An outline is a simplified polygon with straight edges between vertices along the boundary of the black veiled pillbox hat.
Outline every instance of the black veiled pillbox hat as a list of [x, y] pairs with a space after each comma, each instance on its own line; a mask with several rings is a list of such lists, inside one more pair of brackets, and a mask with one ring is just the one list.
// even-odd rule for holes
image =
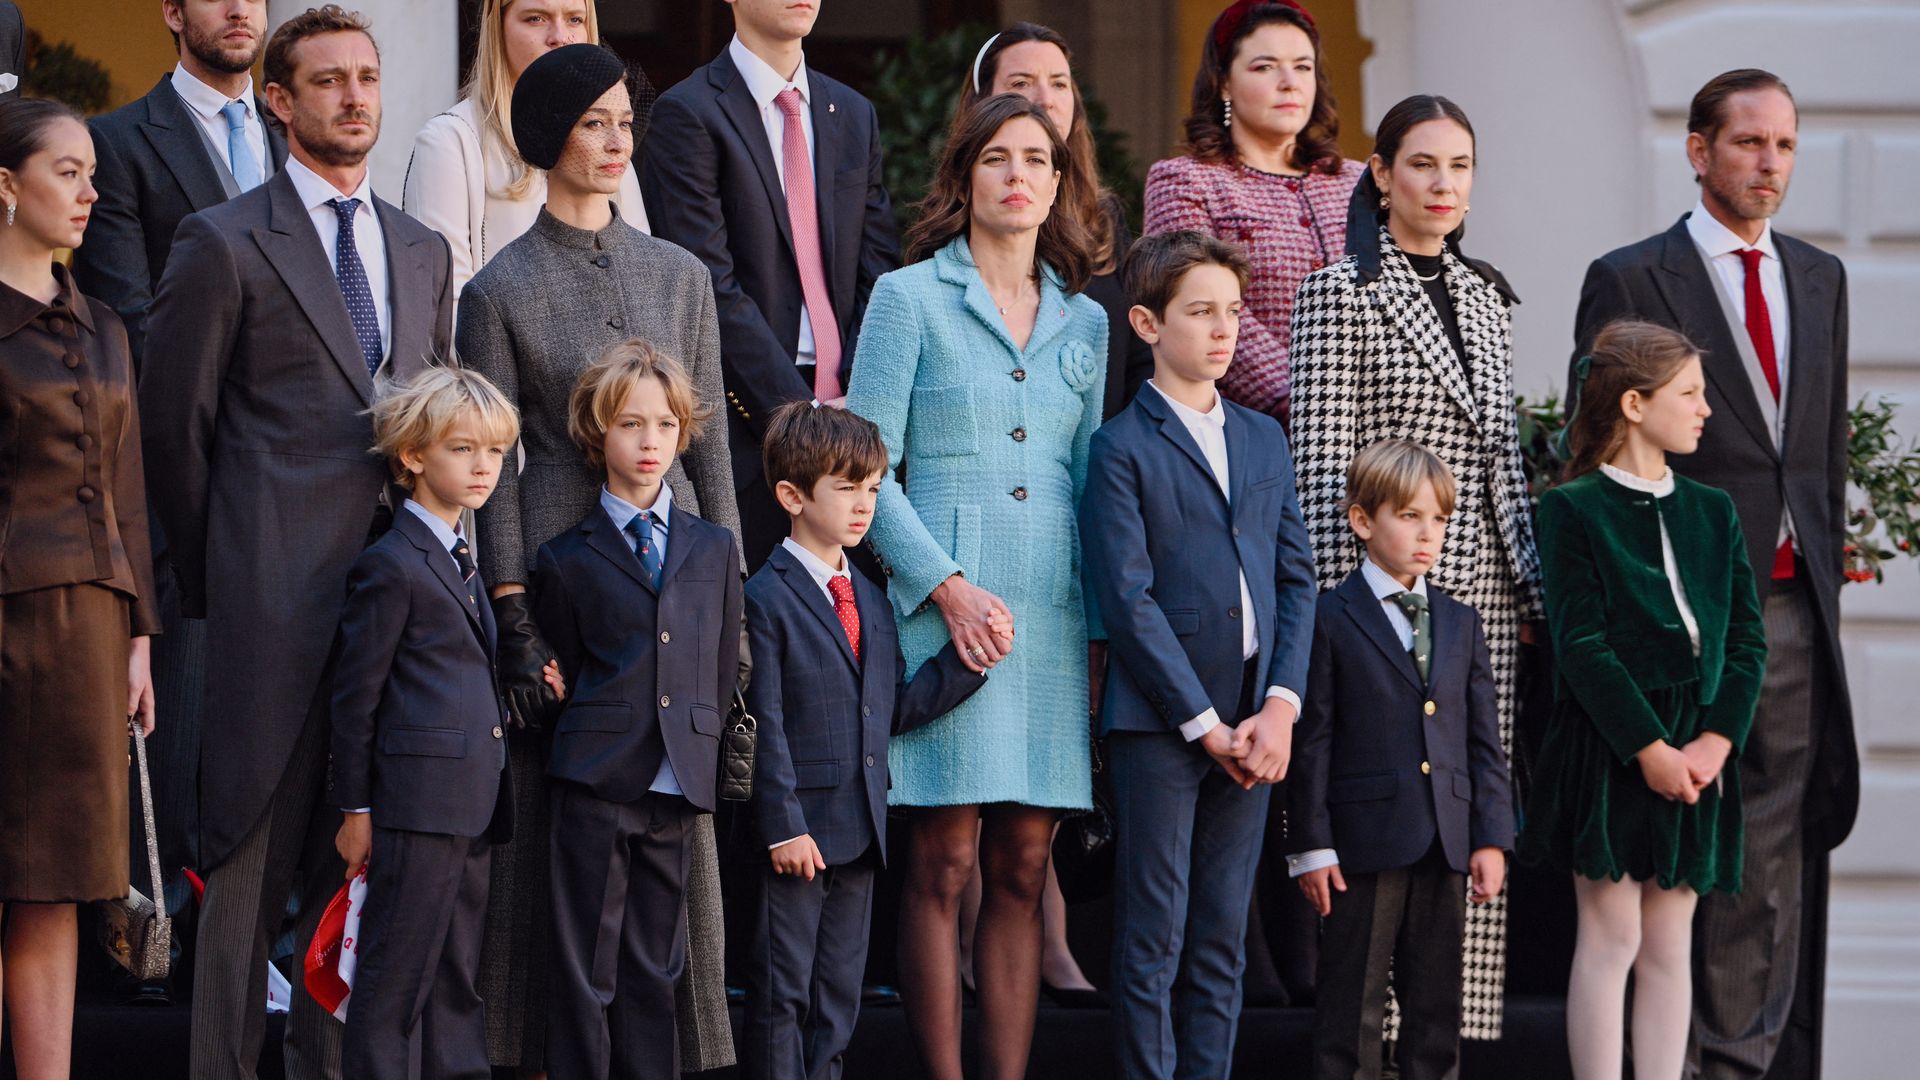
[[511, 106], [513, 135], [518, 153], [527, 164], [542, 170], [551, 170], [557, 163], [571, 131], [580, 118], [606, 91], [627, 78], [627, 67], [614, 53], [598, 45], [577, 42], [545, 53], [528, 65], [514, 86]]

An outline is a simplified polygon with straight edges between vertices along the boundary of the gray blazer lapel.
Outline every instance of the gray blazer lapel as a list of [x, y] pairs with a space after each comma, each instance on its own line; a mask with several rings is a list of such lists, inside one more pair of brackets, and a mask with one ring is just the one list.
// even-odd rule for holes
[[[160, 84], [146, 96], [148, 120], [138, 125], [152, 149], [176, 179], [194, 210], [203, 210], [221, 203], [228, 198], [215, 157], [208, 152], [204, 134], [167, 78], [163, 77]], [[182, 138], [190, 132], [196, 133], [190, 138]]]
[[436, 310], [434, 299], [427, 291], [431, 281], [431, 269], [426, 258], [432, 247], [426, 237], [405, 235], [402, 230], [405, 219], [400, 209], [375, 196], [374, 202], [385, 245], [388, 265], [390, 336], [391, 346], [383, 364], [397, 376], [407, 378], [433, 363], [446, 359], [432, 355], [433, 321]]
[[1835, 359], [1830, 354], [1833, 338], [1833, 329], [1829, 315], [1833, 308], [1834, 283], [1826, 267], [1817, 263], [1810, 264], [1791, 257], [1790, 249], [1776, 235], [1776, 249], [1781, 255], [1789, 315], [1789, 346], [1785, 387], [1787, 419], [1781, 430], [1781, 455], [1785, 455], [1785, 439], [1808, 423], [1805, 411], [1814, 397], [1814, 380], [1823, 376]]
[[342, 372], [365, 404], [371, 401], [372, 381], [337, 280], [312, 221], [284, 170], [268, 181], [270, 216], [268, 227], [253, 230], [254, 239], [302, 309]]
[[[830, 294], [832, 287], [831, 268], [834, 264], [835, 216], [835, 163], [838, 158], [838, 142], [840, 135], [840, 117], [836, 105], [824, 83], [812, 82], [812, 97], [808, 104], [814, 135], [814, 180], [818, 235], [822, 251], [822, 262]], [[829, 296], [830, 303], [838, 299]]]

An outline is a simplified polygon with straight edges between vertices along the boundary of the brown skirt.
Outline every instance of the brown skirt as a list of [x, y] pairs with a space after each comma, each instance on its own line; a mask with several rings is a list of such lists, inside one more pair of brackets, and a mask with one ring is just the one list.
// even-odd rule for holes
[[128, 741], [126, 712], [130, 609], [126, 597], [102, 586], [82, 584], [0, 596], [0, 902], [84, 902], [124, 897], [129, 890]]

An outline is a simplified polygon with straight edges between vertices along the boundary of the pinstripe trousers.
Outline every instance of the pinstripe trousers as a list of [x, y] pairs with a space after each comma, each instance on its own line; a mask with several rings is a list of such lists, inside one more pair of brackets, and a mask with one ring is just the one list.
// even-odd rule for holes
[[1699, 901], [1694, 934], [1694, 1018], [1687, 1076], [1710, 1080], [1763, 1077], [1785, 1030], [1793, 1002], [1801, 950], [1804, 805], [1815, 748], [1816, 703], [1825, 698], [1828, 678], [1811, 591], [1798, 581], [1773, 589], [1762, 602], [1768, 654], [1760, 701], [1747, 743], [1730, 767], [1737, 768], [1744, 804], [1744, 867], [1740, 893], [1712, 892]]
[[291, 1010], [285, 1038], [285, 1076], [290, 1080], [340, 1080], [342, 1024], [306, 994], [299, 964], [328, 902], [344, 881], [344, 866], [333, 846], [339, 815], [323, 805], [330, 741], [331, 666], [329, 662], [284, 774], [260, 820], [230, 856], [207, 875], [196, 946], [191, 1039], [191, 1075], [197, 1080], [254, 1080], [265, 1035], [268, 953], [285, 920], [287, 898], [299, 872], [303, 871]]

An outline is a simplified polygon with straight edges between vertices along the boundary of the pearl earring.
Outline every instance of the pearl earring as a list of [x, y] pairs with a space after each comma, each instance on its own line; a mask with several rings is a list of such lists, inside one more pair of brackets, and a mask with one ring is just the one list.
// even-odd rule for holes
[[16, 207], [14, 203], [10, 202], [7, 205], [7, 225], [11, 228], [15, 222]]
[[1390, 209], [1390, 199], [1386, 196], [1383, 195], [1379, 201], [1379, 208], [1384, 211]]
[[1230, 128], [1232, 123], [1232, 107], [1230, 99], [1223, 99], [1223, 126]]

